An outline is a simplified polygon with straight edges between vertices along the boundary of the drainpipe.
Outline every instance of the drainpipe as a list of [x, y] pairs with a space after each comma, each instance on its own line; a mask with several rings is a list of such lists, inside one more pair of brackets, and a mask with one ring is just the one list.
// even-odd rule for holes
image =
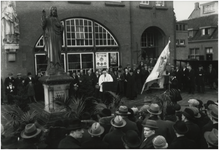
[[133, 65], [133, 46], [132, 41], [133, 43], [132, 32], [132, 27], [133, 29], [132, 24], [133, 26], [132, 21], [132, 8], [131, 7], [132, 1], [128, 2], [130, 3], [129, 7], [130, 15], [130, 37], [131, 43], [130, 41], [131, 46], [130, 44], [131, 54], [131, 68]]

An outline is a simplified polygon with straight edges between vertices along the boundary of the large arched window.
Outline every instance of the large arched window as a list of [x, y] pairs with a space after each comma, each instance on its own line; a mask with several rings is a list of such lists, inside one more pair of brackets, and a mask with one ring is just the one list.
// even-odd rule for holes
[[[63, 37], [62, 44], [62, 59], [65, 71], [74, 70], [87, 69], [92, 68], [94, 69], [104, 67], [119, 67], [119, 53], [118, 49], [119, 47], [118, 43], [113, 35], [107, 28], [95, 21], [83, 18], [72, 18], [71, 19], [67, 19], [61, 21], [64, 27]], [[47, 65], [45, 61], [42, 60], [45, 59], [44, 42], [42, 35], [38, 40], [35, 45], [35, 66], [36, 74], [40, 70], [44, 71]], [[103, 59], [108, 62], [99, 63], [97, 59], [100, 56], [106, 56], [106, 59]], [[111, 57], [114, 58], [115, 59], [111, 59]]]

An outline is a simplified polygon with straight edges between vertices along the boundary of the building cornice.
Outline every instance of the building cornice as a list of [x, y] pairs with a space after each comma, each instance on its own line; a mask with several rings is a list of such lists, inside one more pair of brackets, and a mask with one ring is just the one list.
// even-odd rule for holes
[[218, 41], [218, 39], [208, 39], [206, 40], [196, 40], [188, 41], [188, 43], [193, 43], [206, 42], [211, 42]]

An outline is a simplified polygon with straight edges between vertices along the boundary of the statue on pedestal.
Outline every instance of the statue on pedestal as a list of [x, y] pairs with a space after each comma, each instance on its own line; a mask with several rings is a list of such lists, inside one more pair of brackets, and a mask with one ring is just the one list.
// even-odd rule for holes
[[3, 42], [6, 44], [18, 44], [19, 40], [19, 33], [20, 35], [19, 28], [19, 21], [17, 17], [17, 14], [15, 10], [15, 5], [12, 1], [8, 1], [7, 4], [7, 6], [3, 8], [2, 15], [3, 33]]
[[63, 27], [61, 23], [58, 18], [57, 12], [57, 8], [53, 6], [50, 9], [50, 16], [48, 17], [46, 17], [46, 13], [44, 9], [42, 12], [42, 27], [44, 32], [43, 34], [45, 45], [45, 51], [47, 51], [48, 64], [46, 72], [46, 75], [49, 75], [56, 74], [64, 72], [63, 68], [62, 68], [60, 60], [61, 56], [62, 40], [63, 31]]

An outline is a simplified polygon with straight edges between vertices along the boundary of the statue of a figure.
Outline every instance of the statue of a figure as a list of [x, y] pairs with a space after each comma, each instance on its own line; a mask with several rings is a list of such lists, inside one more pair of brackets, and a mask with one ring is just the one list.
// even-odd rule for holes
[[17, 17], [17, 12], [16, 14], [14, 7], [16, 6], [14, 6], [12, 1], [8, 1], [8, 2], [7, 6], [3, 9], [2, 14], [2, 20], [4, 31], [3, 30], [5, 37], [3, 39], [4, 43], [11, 44], [17, 44], [19, 40], [19, 21]]
[[61, 55], [62, 39], [63, 31], [63, 27], [61, 23], [58, 18], [57, 12], [57, 8], [53, 6], [50, 9], [50, 16], [48, 17], [46, 17], [46, 13], [44, 9], [42, 12], [42, 27], [44, 32], [43, 36], [44, 36], [45, 47], [45, 51], [47, 51], [48, 64], [47, 69], [47, 73], [52, 74], [56, 71], [59, 70], [60, 70], [61, 66], [60, 59]]

